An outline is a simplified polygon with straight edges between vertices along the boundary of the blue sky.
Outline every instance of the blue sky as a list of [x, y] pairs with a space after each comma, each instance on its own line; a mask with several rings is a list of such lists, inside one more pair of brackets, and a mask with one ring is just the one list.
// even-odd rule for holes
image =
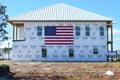
[[[113, 18], [115, 22], [114, 21], [113, 27], [114, 31], [113, 29], [114, 35], [114, 50], [119, 49], [120, 49], [120, 25], [119, 27], [120, 23], [120, 10], [119, 6], [120, 4], [120, 0], [0, 0], [0, 3], [7, 6], [7, 15], [8, 13], [9, 17], [12, 17], [23, 13], [32, 11], [43, 7], [58, 3], [62, 3], [60, 2], [76, 7], [92, 12], [99, 14], [104, 16]], [[9, 24], [7, 28], [8, 32], [9, 32], [9, 36], [13, 37], [12, 36], [12, 26]]]

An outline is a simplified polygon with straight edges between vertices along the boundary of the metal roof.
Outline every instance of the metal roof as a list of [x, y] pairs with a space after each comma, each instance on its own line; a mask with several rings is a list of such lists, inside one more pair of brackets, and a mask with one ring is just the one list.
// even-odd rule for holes
[[112, 19], [110, 18], [105, 17], [101, 15], [97, 14], [84, 10], [68, 5], [62, 3], [58, 3], [58, 4], [53, 5], [43, 8], [41, 8], [37, 10], [30, 12], [22, 14], [18, 16], [16, 16], [14, 17], [9, 19], [8, 21], [52, 21], [50, 20], [55, 21], [53, 20], [58, 21], [56, 20], [60, 21], [58, 20], [64, 21], [68, 21], [66, 20], [71, 21], [112, 21]]

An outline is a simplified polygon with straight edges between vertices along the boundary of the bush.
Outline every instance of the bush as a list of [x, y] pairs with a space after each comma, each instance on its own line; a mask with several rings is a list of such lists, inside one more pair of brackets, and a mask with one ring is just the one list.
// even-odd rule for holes
[[0, 72], [1, 76], [2, 74], [6, 74], [10, 72], [10, 69], [8, 65], [3, 64], [1, 65], [0, 66]]
[[120, 61], [120, 54], [118, 54], [117, 57], [117, 61]]

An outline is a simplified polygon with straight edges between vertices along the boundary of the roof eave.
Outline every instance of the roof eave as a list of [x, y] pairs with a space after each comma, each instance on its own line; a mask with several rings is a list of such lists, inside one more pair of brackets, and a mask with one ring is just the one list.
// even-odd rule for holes
[[114, 20], [7, 20], [7, 22], [112, 22]]

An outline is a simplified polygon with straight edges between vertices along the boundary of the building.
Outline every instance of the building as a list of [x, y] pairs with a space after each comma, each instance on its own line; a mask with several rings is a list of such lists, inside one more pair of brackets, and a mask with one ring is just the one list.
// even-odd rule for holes
[[[61, 3], [53, 5], [43, 8], [14, 17], [9, 19], [8, 22], [13, 25], [13, 60], [18, 61], [27, 61], [25, 60], [33, 61], [31, 60], [38, 61], [107, 61], [108, 53], [113, 51], [113, 38], [112, 25], [113, 19], [109, 18], [87, 11]], [[111, 34], [107, 34], [110, 29]]]

